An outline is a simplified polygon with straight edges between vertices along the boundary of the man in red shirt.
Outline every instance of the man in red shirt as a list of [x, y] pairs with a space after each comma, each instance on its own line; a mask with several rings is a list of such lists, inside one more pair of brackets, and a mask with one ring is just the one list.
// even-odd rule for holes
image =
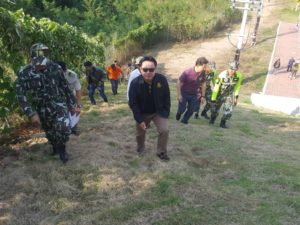
[[[178, 105], [178, 109], [176, 115], [176, 120], [180, 120], [182, 114], [184, 113], [182, 120], [181, 118], [181, 123], [188, 124], [188, 120], [192, 115], [194, 111], [199, 97], [201, 103], [204, 99], [206, 88], [206, 80], [205, 69], [208, 61], [205, 57], [201, 57], [196, 60], [195, 66], [185, 70], [178, 79], [177, 84]], [[198, 95], [200, 89], [201, 91], [201, 96]]]

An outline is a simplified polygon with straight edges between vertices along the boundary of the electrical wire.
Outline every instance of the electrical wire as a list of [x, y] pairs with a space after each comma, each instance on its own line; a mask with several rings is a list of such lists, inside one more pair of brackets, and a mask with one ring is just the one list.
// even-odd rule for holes
[[[252, 47], [254, 46], [252, 46], [248, 48], [246, 48], [246, 46], [248, 42], [250, 31], [251, 28], [253, 24], [252, 25], [252, 20], [249, 26], [248, 25], [248, 30], [246, 38], [246, 40], [243, 44], [240, 50], [248, 49]], [[230, 38], [231, 34], [230, 36], [231, 32], [229, 32], [227, 36], [227, 38], [230, 44], [235, 48], [237, 48], [237, 45], [232, 42]]]

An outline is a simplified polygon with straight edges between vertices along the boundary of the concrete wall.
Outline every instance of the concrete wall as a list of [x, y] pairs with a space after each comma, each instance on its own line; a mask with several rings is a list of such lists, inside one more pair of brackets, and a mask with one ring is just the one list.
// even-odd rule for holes
[[251, 96], [251, 102], [256, 106], [265, 108], [291, 115], [300, 115], [300, 99], [298, 98], [292, 98], [276, 96], [252, 93]]

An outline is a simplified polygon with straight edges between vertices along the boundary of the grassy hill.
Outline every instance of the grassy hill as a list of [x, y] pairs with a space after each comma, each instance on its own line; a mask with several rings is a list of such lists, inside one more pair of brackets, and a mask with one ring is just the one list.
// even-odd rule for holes
[[[261, 90], [268, 65], [268, 59], [272, 50], [276, 26], [264, 27], [260, 32], [262, 42], [257, 47], [245, 52], [242, 58], [246, 76], [246, 81], [243, 87], [240, 102], [236, 108], [228, 129], [218, 128], [219, 119], [213, 127], [203, 118], [196, 120], [191, 117], [191, 123], [185, 127], [174, 119], [177, 105], [174, 82], [170, 82], [172, 97], [172, 105], [169, 126], [170, 131], [169, 150], [170, 162], [162, 162], [155, 156], [156, 134], [154, 125], [148, 130], [145, 155], [141, 158], [136, 154], [135, 133], [135, 125], [126, 100], [126, 86], [121, 84], [119, 96], [112, 96], [110, 89], [110, 85], [106, 82], [109, 104], [100, 102], [95, 106], [89, 105], [86, 96], [80, 123], [81, 135], [77, 137], [72, 136], [68, 146], [69, 151], [72, 155], [72, 160], [63, 166], [57, 158], [49, 156], [51, 148], [42, 134], [35, 134], [28, 140], [0, 147], [0, 224], [11, 225], [146, 225], [199, 225], [203, 224], [234, 225], [271, 225], [293, 225], [300, 224], [300, 166], [299, 162], [300, 154], [299, 145], [300, 123], [297, 118], [256, 108], [250, 103], [249, 92]], [[291, 5], [287, 5], [283, 10], [279, 8], [275, 13], [287, 19], [294, 20], [297, 14], [291, 11]]]

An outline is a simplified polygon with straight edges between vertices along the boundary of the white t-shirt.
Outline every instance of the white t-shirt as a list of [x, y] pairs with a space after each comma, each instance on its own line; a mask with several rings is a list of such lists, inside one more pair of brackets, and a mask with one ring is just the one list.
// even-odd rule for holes
[[68, 83], [68, 85], [71, 91], [74, 93], [79, 90], [81, 90], [81, 85], [77, 75], [75, 72], [69, 69], [67, 69], [67, 70], [64, 74], [66, 79]]
[[141, 75], [141, 74], [138, 68], [134, 70], [130, 73], [127, 86], [127, 100], [129, 100], [129, 91], [130, 85], [133, 79], [134, 79], [140, 75]]

